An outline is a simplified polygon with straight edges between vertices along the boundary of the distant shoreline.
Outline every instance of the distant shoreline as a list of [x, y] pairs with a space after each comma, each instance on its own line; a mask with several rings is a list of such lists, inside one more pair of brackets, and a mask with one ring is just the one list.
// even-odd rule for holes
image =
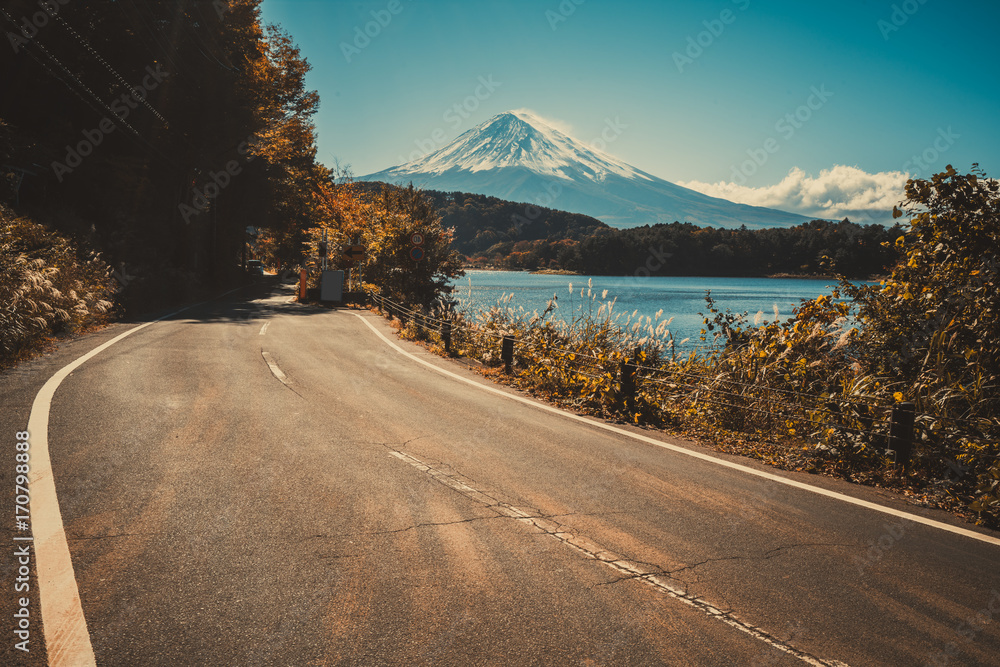
[[[837, 276], [825, 274], [775, 273], [764, 275], [703, 276], [653, 276], [657, 277], [709, 277], [782, 279], [840, 281]], [[601, 275], [605, 277], [630, 277], [608, 274], [587, 274], [576, 271], [561, 269], [541, 269], [532, 271], [516, 269], [510, 269], [495, 267], [480, 267], [464, 266], [463, 271], [490, 271], [514, 273], [526, 273], [534, 275], [568, 275], [572, 276], [589, 275]], [[872, 276], [853, 280], [863, 282], [874, 282], [880, 280], [884, 276]]]

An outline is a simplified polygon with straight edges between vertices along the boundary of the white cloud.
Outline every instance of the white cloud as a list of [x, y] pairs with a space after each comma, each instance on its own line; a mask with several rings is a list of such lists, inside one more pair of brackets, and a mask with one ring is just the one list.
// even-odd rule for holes
[[736, 202], [779, 209], [825, 219], [840, 219], [847, 217], [858, 223], [892, 222], [891, 211], [904, 197], [904, 186], [910, 174], [899, 171], [869, 173], [856, 167], [837, 165], [830, 169], [824, 169], [815, 177], [794, 166], [778, 184], [761, 187], [751, 187], [729, 182], [706, 183], [698, 181], [678, 182], [679, 185], [713, 196]]
[[531, 109], [526, 108], [512, 109], [511, 113], [523, 114], [531, 117], [535, 120], [539, 121], [564, 134], [571, 137], [573, 136], [573, 130], [571, 125], [564, 121], [546, 117]]

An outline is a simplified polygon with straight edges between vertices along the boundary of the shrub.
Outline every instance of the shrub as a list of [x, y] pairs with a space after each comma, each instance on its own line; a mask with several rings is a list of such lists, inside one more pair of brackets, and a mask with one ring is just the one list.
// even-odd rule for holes
[[15, 216], [10, 209], [0, 205], [0, 365], [8, 365], [40, 346], [46, 336], [63, 332], [74, 332], [105, 322], [111, 308], [114, 291], [109, 268], [96, 253], [85, 253], [68, 239], [27, 218]]

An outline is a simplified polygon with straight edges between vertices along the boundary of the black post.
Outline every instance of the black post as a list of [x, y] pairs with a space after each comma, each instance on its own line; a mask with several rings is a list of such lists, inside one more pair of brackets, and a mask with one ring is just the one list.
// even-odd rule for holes
[[504, 371], [507, 375], [512, 373], [513, 352], [514, 340], [513, 336], [505, 335], [502, 340], [501, 358], [504, 363]]
[[892, 409], [889, 438], [889, 447], [894, 453], [896, 463], [901, 464], [904, 471], [908, 469], [912, 453], [914, 436], [915, 408], [914, 403], [904, 402], [895, 405]]
[[637, 366], [628, 359], [621, 361], [619, 370], [620, 376], [620, 390], [624, 398], [624, 406], [627, 411], [633, 411], [635, 406], [635, 401], [637, 388], [636, 384]]
[[451, 327], [451, 323], [446, 321], [441, 324], [441, 335], [443, 342], [445, 351], [447, 354], [451, 354], [451, 336], [452, 332]]

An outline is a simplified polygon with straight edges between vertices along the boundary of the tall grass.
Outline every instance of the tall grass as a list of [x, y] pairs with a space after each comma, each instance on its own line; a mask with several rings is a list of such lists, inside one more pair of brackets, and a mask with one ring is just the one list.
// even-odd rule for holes
[[[944, 415], [932, 411], [919, 415], [914, 463], [906, 476], [887, 451], [891, 406], [905, 397], [897, 383], [869, 372], [848, 303], [835, 294], [803, 302], [785, 319], [720, 311], [708, 294], [702, 333], [696, 349], [676, 344], [670, 331], [671, 319], [661, 311], [650, 317], [624, 311], [606, 293], [596, 294], [589, 283], [580, 290], [570, 283], [564, 302], [572, 295], [573, 317], [557, 318], [560, 297], [556, 294], [541, 313], [513, 306], [511, 293], [491, 307], [469, 314], [443, 310], [425, 313], [434, 320], [410, 319], [403, 334], [440, 345], [437, 321], [450, 320], [454, 353], [481, 361], [489, 375], [574, 410], [629, 423], [669, 428], [712, 441], [717, 446], [791, 469], [829, 473], [868, 483], [907, 488], [930, 504], [972, 512], [981, 523], [997, 525], [1000, 514], [980, 489], [1000, 480], [994, 463], [1000, 449], [986, 434], [997, 432], [997, 417], [969, 426], [943, 422]], [[516, 341], [511, 376], [502, 373], [501, 338], [512, 335]], [[623, 374], [635, 371], [637, 379], [634, 398], [623, 393]], [[948, 446], [940, 446], [943, 428], [951, 428]]]
[[0, 367], [8, 366], [38, 350], [49, 336], [65, 332], [74, 332], [105, 322], [111, 310], [114, 291], [109, 268], [97, 254], [84, 252], [68, 239], [27, 218], [17, 216], [8, 208], [0, 205]]

